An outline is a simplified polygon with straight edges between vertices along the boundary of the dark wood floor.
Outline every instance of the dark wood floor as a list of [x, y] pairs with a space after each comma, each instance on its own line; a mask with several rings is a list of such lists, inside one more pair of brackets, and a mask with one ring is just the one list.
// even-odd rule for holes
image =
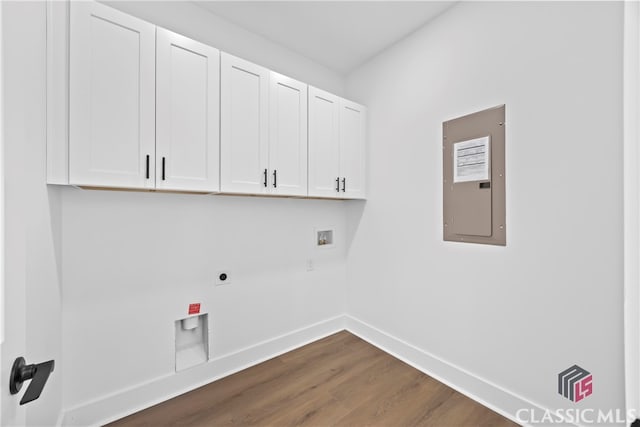
[[115, 422], [110, 426], [300, 426], [456, 426], [516, 426], [512, 422], [349, 333], [343, 331], [230, 376]]

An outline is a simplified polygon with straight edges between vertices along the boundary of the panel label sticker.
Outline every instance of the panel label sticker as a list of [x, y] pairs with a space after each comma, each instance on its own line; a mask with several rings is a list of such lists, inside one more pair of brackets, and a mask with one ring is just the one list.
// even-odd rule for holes
[[190, 315], [195, 314], [199, 314], [200, 312], [200, 308], [201, 304], [199, 303], [191, 303], [193, 304], [189, 304], [188, 313]]
[[454, 183], [486, 180], [490, 179], [490, 136], [459, 142], [453, 144], [453, 179]]

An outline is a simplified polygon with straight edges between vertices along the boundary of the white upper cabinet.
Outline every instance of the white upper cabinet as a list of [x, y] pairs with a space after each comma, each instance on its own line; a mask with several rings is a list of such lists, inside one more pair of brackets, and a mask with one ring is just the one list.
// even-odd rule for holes
[[223, 52], [221, 52], [221, 161], [220, 168], [222, 192], [237, 193], [262, 194], [268, 192], [268, 114], [269, 70]]
[[231, 193], [288, 195], [295, 196], [307, 196], [307, 85], [223, 52], [221, 56], [221, 191]]
[[201, 43], [158, 27], [100, 3], [89, 1], [47, 2], [47, 184], [151, 190], [351, 199], [365, 198], [366, 178], [365, 107]]
[[101, 4], [83, 1], [70, 3], [70, 31], [69, 160], [69, 182], [74, 185], [137, 188], [154, 188], [155, 113], [155, 26]]
[[269, 144], [269, 190], [271, 194], [298, 196], [307, 196], [307, 85], [271, 71], [270, 97]]
[[156, 188], [166, 190], [215, 192], [219, 190], [219, 100], [220, 52], [216, 49], [163, 29], [157, 28], [156, 113]]
[[309, 87], [309, 196], [337, 198], [365, 198], [366, 179], [365, 158], [365, 137], [366, 109], [362, 106], [316, 88]]
[[308, 196], [340, 198], [340, 183], [339, 156], [340, 152], [339, 131], [340, 97], [310, 86], [309, 91], [309, 153]]
[[153, 25], [98, 3], [85, 1], [70, 3], [69, 28], [69, 183], [73, 185], [206, 192], [217, 192], [219, 188], [219, 101], [220, 55], [218, 50], [163, 29], [158, 29]]
[[340, 190], [342, 197], [353, 199], [365, 198], [366, 182], [366, 176], [365, 161], [366, 157], [365, 142], [366, 110], [363, 106], [341, 98], [339, 119], [340, 121], [340, 173], [341, 177]]

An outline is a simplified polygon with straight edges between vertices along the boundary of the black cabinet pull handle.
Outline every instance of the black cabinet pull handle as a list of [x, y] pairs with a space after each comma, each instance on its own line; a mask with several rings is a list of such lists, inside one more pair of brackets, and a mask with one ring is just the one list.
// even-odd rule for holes
[[264, 186], [266, 189], [267, 185], [267, 178], [268, 170], [266, 169], [264, 169]]
[[273, 174], [273, 187], [276, 188], [277, 186], [277, 170], [274, 169]]
[[164, 182], [165, 178], [165, 157], [162, 157], [162, 179]]
[[38, 364], [26, 365], [24, 357], [18, 357], [14, 362], [10, 375], [10, 381], [9, 388], [11, 394], [17, 394], [25, 381], [32, 380], [28, 387], [19, 404], [23, 405], [39, 398], [51, 372], [53, 372], [55, 364], [54, 360], [52, 360]]
[[149, 179], [150, 177], [150, 168], [149, 170], [150, 162], [150, 156], [148, 155], [146, 155], [146, 179]]
[[337, 178], [336, 179], [336, 191], [338, 192], [340, 191], [339, 187], [339, 183], [340, 179], [339, 177]]
[[346, 178], [343, 178], [342, 181], [343, 186], [342, 191], [345, 192], [346, 190]]

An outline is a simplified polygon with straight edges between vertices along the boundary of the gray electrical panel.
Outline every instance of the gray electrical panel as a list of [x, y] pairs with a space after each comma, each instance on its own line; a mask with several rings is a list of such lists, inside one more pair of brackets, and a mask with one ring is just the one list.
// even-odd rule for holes
[[443, 122], [443, 235], [445, 241], [453, 241], [499, 245], [506, 246], [505, 167], [505, 105], [493, 108]]

